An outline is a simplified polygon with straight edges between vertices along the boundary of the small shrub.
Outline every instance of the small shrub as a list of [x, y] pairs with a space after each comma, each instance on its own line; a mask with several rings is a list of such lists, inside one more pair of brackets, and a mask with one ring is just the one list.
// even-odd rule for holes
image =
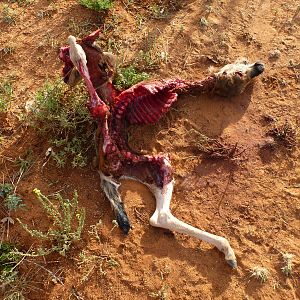
[[50, 249], [41, 248], [36, 252], [27, 255], [30, 256], [36, 256], [49, 254], [53, 252], [57, 252], [65, 257], [67, 251], [69, 250], [72, 243], [79, 240], [81, 235], [85, 220], [85, 210], [78, 207], [78, 196], [75, 190], [73, 200], [65, 199], [59, 194], [55, 195], [59, 203], [59, 206], [55, 205], [48, 197], [42, 194], [40, 190], [34, 188], [34, 193], [45, 211], [48, 217], [53, 220], [53, 227], [46, 232], [42, 232], [36, 229], [31, 229], [25, 224], [18, 220], [23, 228], [32, 236], [44, 240], [49, 241], [53, 244]]
[[294, 255], [290, 253], [282, 253], [283, 263], [284, 264], [282, 268], [281, 269], [284, 275], [286, 276], [290, 276], [292, 274], [293, 264]]
[[24, 299], [20, 276], [17, 268], [22, 258], [20, 255], [16, 254], [17, 250], [15, 246], [8, 243], [0, 243], [0, 284], [5, 300], [9, 299], [13, 300], [14, 299]]
[[113, 0], [79, 0], [79, 3], [84, 6], [90, 9], [98, 11], [102, 10], [106, 10], [111, 8], [113, 4]]
[[58, 167], [64, 167], [70, 160], [73, 167], [82, 167], [86, 165], [87, 152], [91, 145], [93, 130], [92, 126], [93, 122], [86, 107], [86, 100], [89, 98], [82, 84], [71, 89], [60, 80], [53, 82], [47, 82], [41, 90], [37, 92], [35, 99], [35, 103], [32, 109], [32, 113], [30, 119], [30, 124], [37, 129], [40, 134], [50, 136], [49, 142], [53, 149], [52, 157], [56, 163]]
[[268, 269], [263, 267], [258, 266], [254, 266], [250, 271], [251, 274], [250, 277], [253, 277], [261, 281], [261, 283], [265, 283], [268, 280], [270, 273]]
[[9, 211], [16, 210], [19, 208], [25, 207], [25, 204], [23, 204], [23, 201], [18, 195], [14, 194], [10, 194], [5, 198], [3, 203], [5, 208], [9, 210]]
[[149, 75], [145, 72], [139, 72], [132, 66], [130, 66], [126, 68], [122, 68], [118, 70], [118, 74], [115, 80], [115, 84], [117, 88], [121, 89], [125, 89], [130, 87], [135, 84], [144, 80], [145, 80], [149, 79]]
[[0, 197], [4, 198], [10, 194], [13, 190], [13, 186], [12, 185], [7, 183], [2, 183], [4, 184], [0, 184]]
[[0, 198], [3, 198], [3, 204], [6, 209], [10, 211], [15, 210], [16, 210], [19, 208], [25, 207], [25, 205], [20, 197], [14, 193], [13, 185], [5, 183], [0, 185]]
[[9, 25], [12, 25], [16, 23], [17, 14], [15, 10], [11, 8], [7, 5], [4, 5], [3, 7], [2, 14], [2, 18], [3, 22], [4, 22]]

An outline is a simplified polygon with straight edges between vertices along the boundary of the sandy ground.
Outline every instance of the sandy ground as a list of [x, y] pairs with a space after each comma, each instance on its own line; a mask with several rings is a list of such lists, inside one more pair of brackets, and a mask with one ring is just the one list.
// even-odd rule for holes
[[[18, 192], [24, 200], [28, 210], [19, 210], [11, 216], [41, 229], [47, 229], [50, 223], [34, 199], [32, 189], [36, 187], [48, 194], [61, 190], [68, 196], [77, 188], [80, 205], [86, 209], [87, 217], [82, 239], [75, 245], [65, 258], [56, 254], [38, 261], [47, 271], [31, 263], [23, 265], [21, 269], [28, 282], [26, 299], [299, 299], [300, 189], [299, 138], [295, 138], [296, 147], [291, 151], [281, 147], [261, 151], [259, 147], [265, 140], [266, 133], [270, 128], [287, 122], [298, 131], [299, 125], [300, 68], [300, 14], [295, 1], [224, 0], [220, 1], [181, 1], [180, 5], [175, 2], [145, 1], [116, 1], [110, 12], [101, 14], [85, 9], [74, 1], [55, 1], [37, 0], [26, 7], [4, 0], [0, 4], [0, 12], [6, 4], [17, 13], [13, 25], [0, 20], [0, 77], [2, 81], [9, 76], [14, 76], [14, 99], [8, 113], [0, 115], [2, 138], [0, 153], [0, 169], [2, 181], [10, 181], [16, 171], [14, 160], [31, 149], [34, 157], [34, 164], [30, 172], [18, 185]], [[253, 61], [260, 60], [267, 66], [264, 74], [240, 96], [230, 99], [225, 99], [213, 96], [181, 97], [174, 107], [158, 125], [131, 129], [132, 145], [137, 149], [156, 153], [162, 151], [170, 153], [174, 170], [176, 183], [173, 197], [172, 210], [176, 216], [193, 225], [228, 238], [236, 253], [239, 267], [234, 271], [227, 266], [221, 253], [207, 244], [182, 235], [151, 227], [148, 221], [155, 208], [154, 198], [145, 187], [130, 181], [122, 182], [121, 193], [134, 229], [125, 237], [112, 222], [114, 217], [109, 204], [101, 192], [97, 172], [89, 165], [82, 169], [59, 169], [51, 163], [42, 169], [44, 154], [47, 148], [47, 136], [42, 141], [31, 128], [24, 127], [18, 117], [25, 114], [24, 106], [47, 79], [54, 79], [60, 75], [62, 65], [57, 57], [59, 46], [64, 45], [69, 34], [84, 34], [104, 24], [105, 32], [101, 39], [106, 48], [118, 55], [120, 63], [130, 63], [141, 50], [150, 52], [155, 67], [150, 76], [159, 78], [176, 77], [200, 79], [207, 75], [209, 66], [220, 67], [243, 55]], [[191, 134], [192, 127], [211, 137], [219, 137], [229, 143], [236, 143], [245, 150], [239, 162], [206, 159], [196, 150], [197, 136]], [[16, 223], [3, 238], [19, 245], [25, 251], [40, 244]], [[264, 285], [251, 276], [250, 270], [256, 266], [262, 266], [271, 271], [268, 280]], [[284, 252], [295, 254], [293, 273], [288, 277], [281, 272]], [[167, 9], [154, 18], [154, 3]], [[85, 253], [88, 261], [79, 265], [80, 253]], [[62, 279], [55, 283], [48, 270]], [[10, 54], [4, 53], [8, 46], [15, 50]], [[5, 209], [1, 208], [1, 218], [6, 216]]]

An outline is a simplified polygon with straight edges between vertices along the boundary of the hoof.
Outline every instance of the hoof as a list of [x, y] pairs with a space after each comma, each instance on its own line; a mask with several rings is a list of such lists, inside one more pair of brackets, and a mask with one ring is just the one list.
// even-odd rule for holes
[[231, 267], [234, 269], [238, 268], [237, 267], [237, 261], [235, 260], [226, 260], [226, 261], [230, 266]]
[[131, 225], [127, 216], [125, 212], [120, 212], [116, 217], [117, 222], [121, 230], [126, 234], [128, 234], [129, 230], [131, 229]]

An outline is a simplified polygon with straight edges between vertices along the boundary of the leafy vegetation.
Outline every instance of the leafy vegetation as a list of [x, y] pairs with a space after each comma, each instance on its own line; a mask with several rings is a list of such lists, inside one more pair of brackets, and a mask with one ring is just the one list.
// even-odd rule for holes
[[51, 242], [51, 247], [47, 249], [45, 248], [40, 248], [35, 252], [27, 255], [31, 256], [47, 255], [53, 252], [57, 252], [64, 256], [74, 242], [79, 240], [81, 235], [85, 220], [85, 210], [78, 207], [78, 195], [75, 190], [72, 200], [65, 199], [59, 194], [55, 194], [59, 205], [54, 204], [48, 197], [42, 194], [40, 190], [34, 188], [34, 193], [49, 218], [53, 220], [53, 227], [46, 232], [35, 229], [31, 229], [25, 224], [18, 219], [21, 225], [31, 236], [47, 241]]
[[4, 299], [25, 299], [22, 292], [22, 288], [20, 286], [20, 280], [19, 273], [17, 267], [21, 259], [20, 255], [16, 254], [16, 250], [15, 246], [8, 243], [0, 243], [0, 285], [4, 293]]
[[79, 0], [79, 3], [84, 6], [90, 9], [96, 10], [97, 11], [110, 9], [111, 8], [113, 4], [113, 0]]
[[10, 211], [15, 210], [19, 208], [24, 207], [25, 205], [20, 197], [16, 194], [15, 193], [12, 185], [11, 184], [3, 183], [5, 184], [0, 184], [0, 198], [3, 198], [3, 204], [6, 209]]
[[136, 70], [133, 66], [129, 66], [129, 67], [118, 69], [118, 74], [115, 80], [115, 84], [117, 88], [121, 89], [125, 89], [130, 87], [135, 84], [144, 80], [149, 79], [149, 74], [145, 72], [140, 72]]
[[92, 126], [93, 122], [89, 114], [85, 104], [88, 96], [82, 84], [71, 89], [60, 80], [54, 82], [47, 82], [41, 90], [37, 92], [35, 99], [35, 103], [32, 108], [31, 121], [31, 125], [35, 127], [44, 136], [51, 136], [48, 143], [53, 147], [52, 156], [58, 167], [64, 167], [68, 161], [74, 167], [82, 167], [86, 165], [87, 152], [91, 145], [93, 130]]

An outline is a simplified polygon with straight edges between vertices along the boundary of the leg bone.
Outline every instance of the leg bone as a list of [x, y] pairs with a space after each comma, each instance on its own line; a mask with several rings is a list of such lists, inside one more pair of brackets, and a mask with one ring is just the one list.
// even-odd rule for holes
[[150, 223], [152, 226], [164, 228], [198, 238], [199, 239], [207, 242], [215, 246], [222, 252], [225, 254], [225, 258], [229, 265], [234, 268], [237, 266], [236, 258], [234, 252], [231, 247], [228, 241], [224, 238], [201, 230], [181, 221], [171, 214], [169, 207], [172, 195], [173, 187], [174, 182], [169, 182], [162, 190], [152, 185], [148, 186], [153, 193], [156, 199], [156, 209], [154, 213], [150, 219]]

